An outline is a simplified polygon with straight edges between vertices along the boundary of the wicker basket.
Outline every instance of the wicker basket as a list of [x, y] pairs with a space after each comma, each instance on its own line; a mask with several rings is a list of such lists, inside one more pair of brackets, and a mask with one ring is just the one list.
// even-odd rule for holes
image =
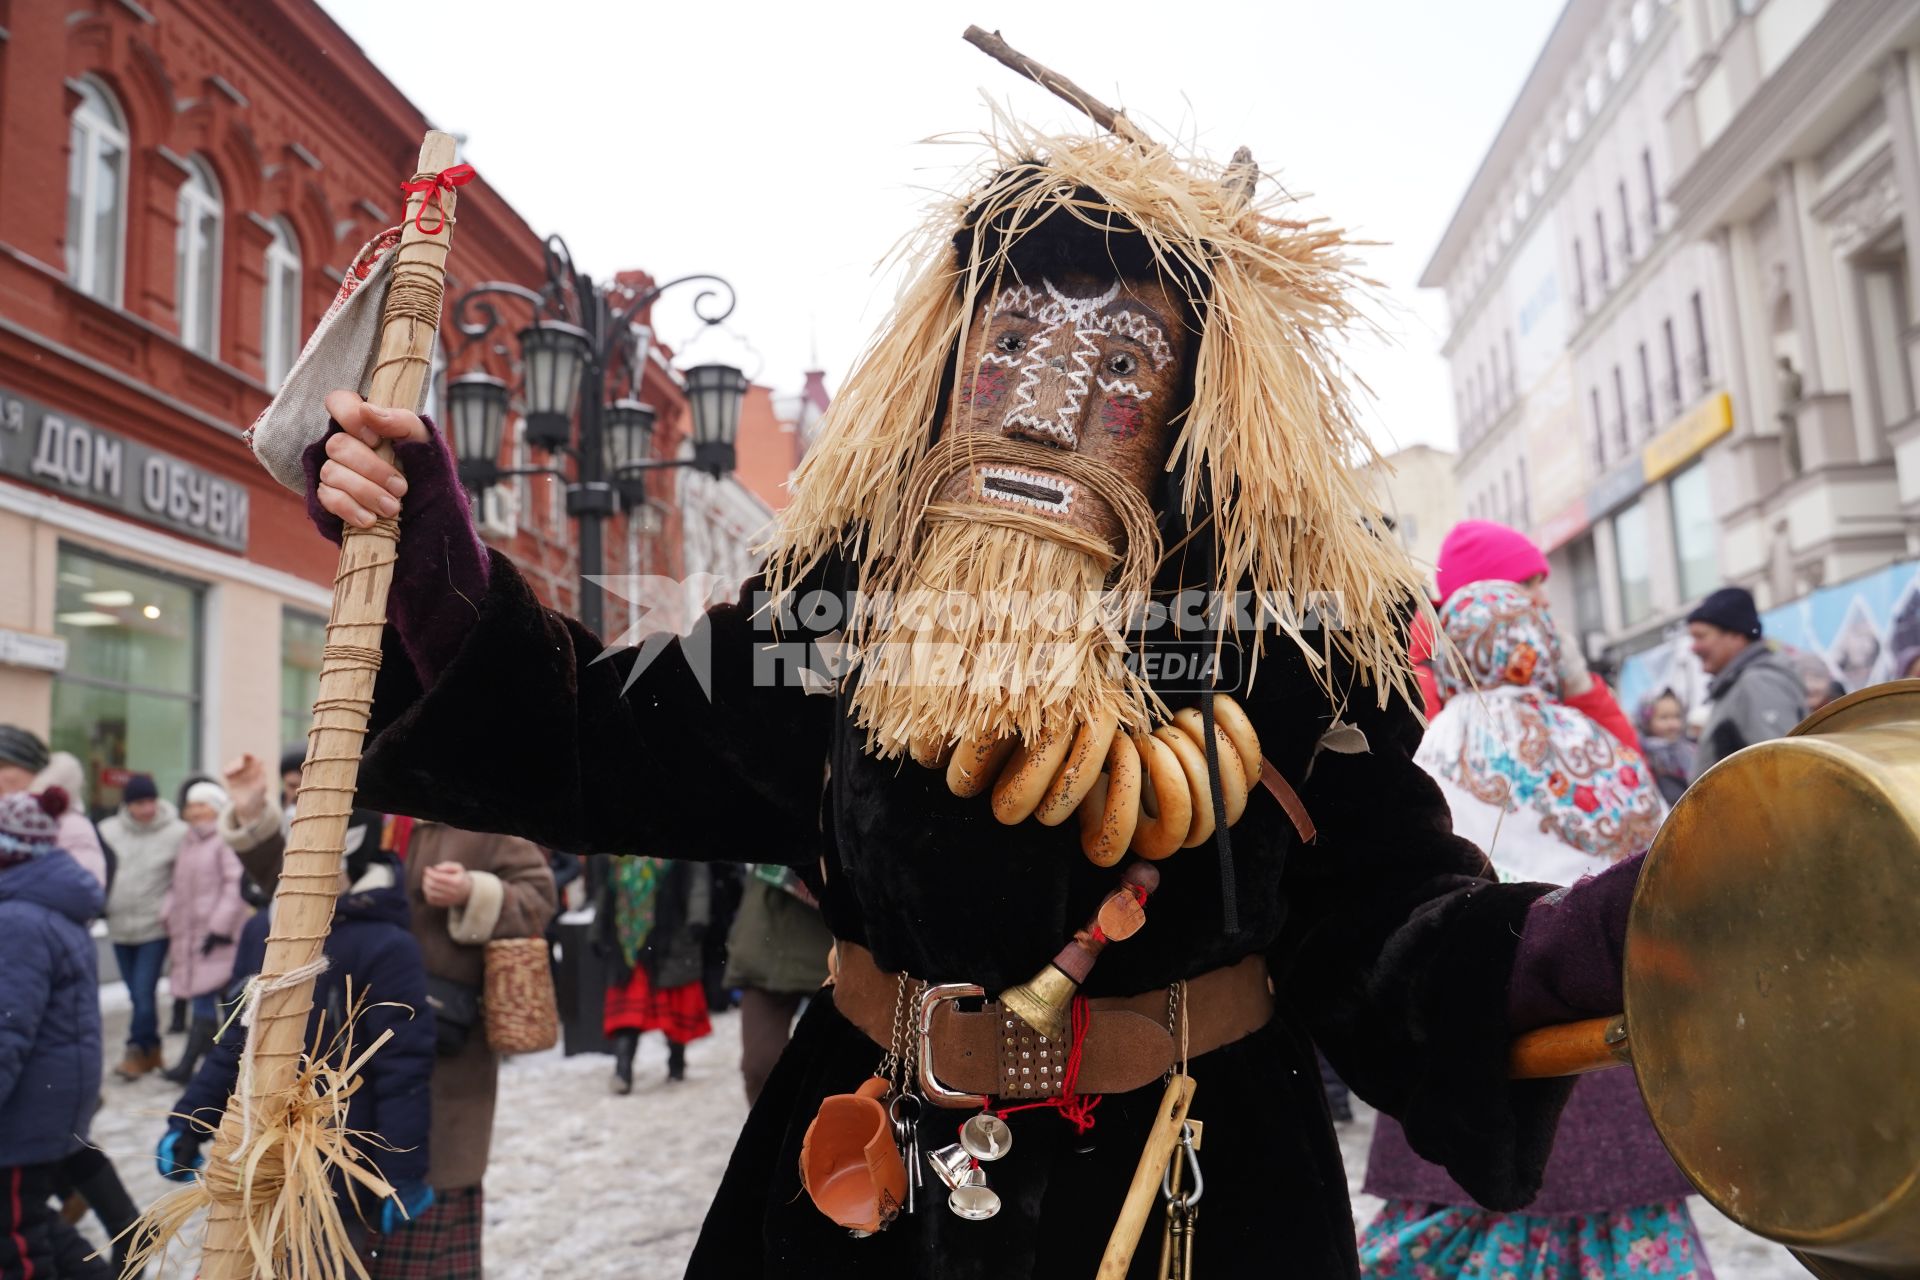
[[504, 1054], [539, 1052], [553, 1047], [559, 1036], [557, 1001], [551, 972], [549, 944], [543, 937], [490, 940], [485, 949], [485, 982], [483, 1004], [487, 1042], [493, 1051]]

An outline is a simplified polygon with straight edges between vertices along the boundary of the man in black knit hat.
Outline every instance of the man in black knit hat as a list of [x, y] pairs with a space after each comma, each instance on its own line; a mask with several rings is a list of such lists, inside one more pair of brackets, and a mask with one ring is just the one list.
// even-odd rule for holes
[[0, 724], [0, 796], [30, 789], [36, 776], [48, 763], [50, 757], [46, 743], [30, 730], [11, 724]]
[[1712, 680], [1708, 692], [1713, 710], [1696, 752], [1696, 776], [1720, 760], [1749, 745], [1785, 735], [1807, 715], [1804, 685], [1786, 659], [1765, 641], [1753, 595], [1742, 587], [1724, 587], [1709, 594], [1687, 617], [1692, 650]]

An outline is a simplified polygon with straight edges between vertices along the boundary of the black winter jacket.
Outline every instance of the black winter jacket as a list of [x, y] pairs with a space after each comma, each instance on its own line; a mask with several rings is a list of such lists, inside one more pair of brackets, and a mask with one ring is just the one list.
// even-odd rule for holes
[[[361, 1069], [366, 1084], [348, 1102], [348, 1127], [376, 1135], [384, 1146], [361, 1146], [381, 1175], [394, 1185], [424, 1182], [427, 1177], [431, 1074], [436, 1050], [433, 1015], [426, 998], [426, 975], [418, 944], [410, 933], [406, 894], [396, 885], [342, 895], [324, 949], [330, 967], [317, 979], [305, 1043], [331, 1046], [352, 1005], [365, 1005], [352, 1033], [355, 1055], [389, 1029], [395, 1034]], [[236, 1020], [219, 1036], [176, 1105], [168, 1127], [186, 1131], [189, 1115], [216, 1129], [237, 1080], [246, 1031]], [[237, 999], [247, 980], [260, 972], [270, 923], [269, 912], [260, 912], [245, 925], [238, 947], [232, 996]], [[359, 1212], [371, 1220], [377, 1217], [378, 1207], [360, 1192]], [[355, 1208], [349, 1199], [342, 1206], [350, 1221]]]

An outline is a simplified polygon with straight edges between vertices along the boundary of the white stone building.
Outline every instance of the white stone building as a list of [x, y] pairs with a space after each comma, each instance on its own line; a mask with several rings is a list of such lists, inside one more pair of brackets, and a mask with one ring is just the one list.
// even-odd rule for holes
[[1557, 611], [1594, 656], [1630, 637], [1653, 632], [1717, 580], [1708, 471], [1695, 460], [1728, 405], [1721, 392], [1712, 254], [1680, 234], [1665, 194], [1673, 171], [1665, 118], [1685, 73], [1674, 5], [1657, 0], [1570, 0], [1426, 271], [1422, 284], [1446, 289], [1454, 324], [1447, 344], [1461, 425], [1460, 488], [1467, 516], [1500, 520], [1528, 531], [1549, 554]]
[[1920, 232], [1920, 151], [1915, 150], [1920, 6], [1905, 0], [1677, 0], [1675, 41], [1685, 60], [1686, 78], [1666, 114], [1676, 164], [1669, 190], [1680, 233], [1710, 245], [1717, 259], [1718, 309], [1727, 320], [1729, 381], [1737, 408], [1735, 428], [1711, 454], [1722, 574], [1753, 589], [1763, 608], [1920, 552], [1920, 430], [1911, 378], [1916, 293], [1907, 250]]
[[1459, 483], [1467, 514], [1515, 523], [1549, 550], [1558, 613], [1572, 620], [1591, 656], [1630, 654], [1655, 643], [1706, 590], [1729, 581], [1752, 587], [1763, 609], [1920, 551], [1920, 432], [1910, 368], [1917, 294], [1906, 263], [1907, 224], [1920, 214], [1920, 155], [1915, 149], [1916, 70], [1906, 50], [1920, 43], [1920, 5], [1907, 0], [1570, 0], [1421, 281], [1446, 290], [1454, 323], [1448, 340], [1461, 432]]

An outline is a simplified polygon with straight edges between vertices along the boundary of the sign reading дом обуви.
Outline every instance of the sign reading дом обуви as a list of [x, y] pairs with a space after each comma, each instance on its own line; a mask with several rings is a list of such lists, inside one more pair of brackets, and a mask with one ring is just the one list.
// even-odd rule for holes
[[0, 388], [0, 474], [109, 508], [135, 518], [241, 553], [247, 549], [248, 489], [163, 452], [53, 410]]

